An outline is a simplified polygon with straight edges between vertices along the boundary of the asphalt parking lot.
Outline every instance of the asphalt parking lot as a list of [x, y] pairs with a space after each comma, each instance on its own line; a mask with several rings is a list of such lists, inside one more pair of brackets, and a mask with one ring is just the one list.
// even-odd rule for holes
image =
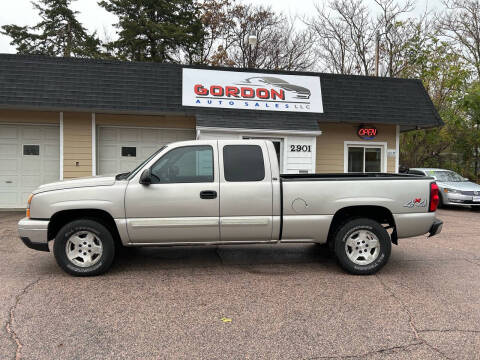
[[2, 321], [0, 340], [0, 359], [102, 359], [113, 358], [150, 359], [351, 359], [480, 359], [480, 213], [467, 210], [439, 210], [438, 215], [445, 223], [441, 235], [428, 239], [423, 237], [401, 240], [400, 246], [394, 246], [390, 263], [375, 276], [360, 277], [345, 274], [320, 246], [304, 245], [193, 247], [140, 249], [120, 257], [107, 275], [93, 278], [74, 278], [62, 272], [51, 254], [27, 249], [16, 236], [16, 222], [24, 215], [20, 213], [0, 213], [0, 310]]

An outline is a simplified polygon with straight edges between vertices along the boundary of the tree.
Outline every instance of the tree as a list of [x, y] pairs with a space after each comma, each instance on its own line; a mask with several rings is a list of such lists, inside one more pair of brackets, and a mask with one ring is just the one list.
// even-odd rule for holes
[[443, 35], [452, 41], [451, 44], [471, 66], [475, 69], [477, 80], [480, 76], [480, 2], [477, 0], [445, 0], [444, 3], [447, 9], [444, 15], [440, 17], [440, 27]]
[[72, 0], [40, 0], [33, 3], [34, 8], [38, 11], [41, 18], [40, 22], [33, 26], [3, 25], [1, 33], [12, 38], [11, 45], [16, 47], [18, 54], [37, 54], [53, 56], [96, 57], [101, 56], [100, 46], [100, 42], [95, 33], [89, 35], [76, 18], [77, 12], [70, 9]]
[[464, 141], [465, 126], [464, 121], [465, 115], [461, 105], [464, 93], [467, 87], [470, 74], [460, 56], [445, 41], [441, 41], [431, 33], [427, 38], [420, 37], [413, 39], [408, 50], [409, 55], [408, 66], [403, 69], [403, 76], [413, 78], [420, 78], [445, 124], [443, 128], [410, 131], [401, 135], [400, 158], [401, 164], [410, 167], [445, 167], [454, 169], [462, 173], [466, 173], [463, 162], [458, 159], [457, 150], [461, 153]]
[[348, 25], [336, 16], [332, 16], [332, 11], [323, 7], [321, 8], [317, 3], [316, 7], [317, 15], [310, 20], [306, 20], [306, 24], [310, 27], [316, 36], [318, 45], [315, 50], [320, 61], [320, 66], [324, 71], [342, 74], [350, 74], [354, 72], [354, 59], [351, 55], [351, 51], [352, 45], [350, 37], [346, 35], [348, 31]]
[[226, 54], [221, 40], [224, 39], [227, 30], [231, 25], [231, 18], [229, 15], [232, 4], [232, 0], [204, 0], [201, 5], [201, 14], [200, 18], [203, 30], [203, 35], [197, 43], [196, 51], [192, 52], [194, 56], [192, 60], [193, 63], [213, 65], [223, 64]]
[[[465, 145], [464, 153], [469, 157], [471, 156], [473, 161], [474, 176], [477, 182], [479, 178], [480, 166], [480, 82], [474, 82], [469, 89], [463, 100], [462, 105], [466, 112], [465, 123], [466, 121], [466, 130], [464, 141], [461, 143]], [[468, 158], [464, 160], [468, 160]]]
[[414, 8], [412, 0], [408, 0], [401, 5], [392, 0], [374, 0], [380, 9], [380, 13], [377, 17], [375, 28], [376, 28], [376, 36], [379, 36], [379, 49], [380, 57], [386, 65], [382, 76], [396, 77], [401, 76], [404, 69], [408, 64], [411, 59], [409, 52], [412, 41], [420, 42], [424, 37], [429, 35], [429, 23], [427, 19], [427, 14], [419, 18], [408, 17], [408, 14], [412, 12]]
[[322, 65], [327, 71], [344, 74], [359, 74], [368, 75], [371, 71], [373, 67], [373, 55], [374, 27], [369, 16], [369, 11], [362, 0], [331, 0], [324, 6], [316, 5], [316, 14], [310, 18], [305, 20], [308, 27], [315, 33], [317, 45], [316, 50], [318, 57], [322, 61]]
[[196, 0], [104, 0], [98, 3], [108, 11], [116, 15], [119, 19], [115, 26], [118, 30], [118, 39], [107, 44], [107, 48], [117, 57], [124, 60], [167, 62], [177, 62], [183, 55], [188, 62], [192, 63], [198, 50], [198, 43], [203, 37], [203, 29], [200, 17], [200, 10]]
[[[280, 70], [307, 70], [311, 68], [315, 60], [311, 50], [314, 35], [308, 30], [296, 30], [294, 19], [288, 19], [281, 13], [276, 13], [269, 7], [238, 3], [234, 1], [211, 0], [204, 3], [209, 4], [221, 4], [221, 8], [213, 7], [215, 14], [208, 8], [204, 7], [204, 17], [207, 21], [203, 24], [209, 29], [205, 32], [209, 37], [211, 53], [207, 59], [207, 63], [220, 66], [229, 66], [245, 68], [249, 67]], [[254, 46], [249, 46], [248, 35], [255, 35], [258, 40]], [[215, 36], [211, 36], [214, 29], [213, 25], [217, 25]]]
[[322, 61], [321, 65], [328, 71], [345, 74], [373, 75], [375, 66], [375, 40], [379, 37], [379, 50], [381, 62], [386, 64], [385, 69], [380, 75], [394, 77], [400, 76], [408, 58], [407, 49], [412, 38], [424, 33], [424, 29], [428, 23], [425, 16], [418, 19], [410, 16], [413, 9], [412, 1], [408, 0], [401, 5], [393, 0], [374, 0], [378, 7], [378, 13], [375, 17], [366, 5], [364, 0], [331, 0], [325, 5], [321, 6], [317, 5], [315, 15], [304, 20], [307, 25], [316, 35], [316, 50], [318, 58]]

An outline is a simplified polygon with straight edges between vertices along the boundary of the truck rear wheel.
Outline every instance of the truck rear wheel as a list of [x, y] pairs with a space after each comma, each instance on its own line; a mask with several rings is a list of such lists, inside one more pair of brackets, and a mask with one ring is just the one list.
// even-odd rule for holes
[[54, 255], [58, 264], [63, 270], [72, 275], [79, 276], [92, 276], [101, 274], [105, 272], [111, 267], [115, 254], [115, 246], [113, 238], [109, 230], [102, 224], [96, 221], [88, 219], [81, 219], [70, 222], [62, 227], [55, 238], [54, 245]]
[[382, 225], [375, 221], [367, 218], [358, 218], [346, 222], [339, 227], [334, 239], [334, 250], [337, 258], [342, 268], [352, 274], [363, 275], [374, 274], [384, 266], [388, 260], [391, 252], [391, 240], [389, 235]]

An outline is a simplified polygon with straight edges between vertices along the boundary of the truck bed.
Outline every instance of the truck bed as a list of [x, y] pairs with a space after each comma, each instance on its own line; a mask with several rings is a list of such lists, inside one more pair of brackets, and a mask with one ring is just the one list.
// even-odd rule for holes
[[[363, 207], [362, 214], [367, 215], [372, 208], [385, 209], [395, 221], [399, 237], [408, 237], [428, 232], [435, 216], [435, 212], [429, 212], [430, 184], [435, 179], [425, 176], [413, 176], [409, 174], [377, 173], [328, 173], [326, 174], [288, 174], [280, 175], [280, 190], [282, 206], [281, 212], [282, 220], [282, 239], [304, 238], [319, 242], [327, 237], [328, 233], [321, 233], [319, 229], [328, 230], [334, 215], [345, 208]], [[318, 224], [312, 227], [312, 223]]]

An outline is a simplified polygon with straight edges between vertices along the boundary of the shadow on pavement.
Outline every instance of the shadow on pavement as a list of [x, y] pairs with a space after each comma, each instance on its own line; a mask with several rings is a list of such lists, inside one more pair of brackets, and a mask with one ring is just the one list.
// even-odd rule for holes
[[326, 246], [314, 244], [269, 244], [267, 245], [235, 245], [203, 246], [182, 246], [135, 248], [124, 248], [118, 256], [112, 269], [113, 272], [122, 272], [131, 269], [149, 271], [160, 268], [165, 269], [172, 269], [196, 267], [229, 267], [283, 264], [299, 264], [316, 263], [326, 265], [335, 265], [335, 261]]

